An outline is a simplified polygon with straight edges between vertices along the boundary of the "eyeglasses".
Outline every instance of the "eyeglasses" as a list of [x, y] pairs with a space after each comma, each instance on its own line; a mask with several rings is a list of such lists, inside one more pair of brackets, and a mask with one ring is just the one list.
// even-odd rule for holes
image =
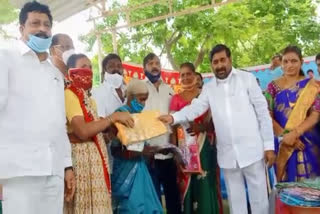
[[66, 51], [72, 49], [73, 47], [69, 45], [63, 46], [65, 45], [56, 45], [52, 46], [60, 50], [61, 51]]

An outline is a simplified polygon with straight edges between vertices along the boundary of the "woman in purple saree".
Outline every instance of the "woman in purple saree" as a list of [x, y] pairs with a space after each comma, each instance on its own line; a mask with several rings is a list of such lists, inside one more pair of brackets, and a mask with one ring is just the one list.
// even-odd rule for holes
[[287, 182], [298, 181], [309, 178], [320, 176], [320, 133], [319, 118], [320, 106], [319, 85], [312, 79], [306, 79], [301, 69], [303, 61], [301, 51], [297, 46], [288, 46], [284, 51], [282, 65], [284, 72], [283, 76], [269, 84], [267, 89], [266, 96], [269, 104], [269, 108], [273, 119], [273, 124], [275, 136], [275, 148], [277, 155], [276, 168], [277, 180], [280, 182], [286, 181]]

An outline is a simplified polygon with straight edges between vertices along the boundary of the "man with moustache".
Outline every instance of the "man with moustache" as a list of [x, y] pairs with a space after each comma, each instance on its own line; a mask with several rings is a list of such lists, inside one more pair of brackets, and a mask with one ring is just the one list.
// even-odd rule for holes
[[71, 158], [71, 148], [66, 131], [66, 119], [64, 107], [64, 84], [62, 75], [52, 64], [48, 59], [48, 52], [51, 42], [52, 17], [48, 6], [33, 1], [25, 4], [21, 10], [19, 16], [21, 39], [13, 49], [0, 50], [0, 134], [1, 138], [0, 145], [0, 182], [3, 186], [3, 213], [8, 214], [62, 214], [64, 196], [67, 201], [72, 199], [75, 189], [75, 183]]
[[[154, 157], [154, 162], [150, 166], [150, 173], [152, 177], [154, 184], [156, 190], [159, 196], [161, 202], [160, 193], [160, 186], [162, 186], [164, 191], [166, 204], [166, 209], [168, 214], [177, 214], [181, 213], [181, 205], [179, 189], [177, 183], [177, 168], [175, 162], [173, 158], [173, 154], [169, 153], [170, 154], [156, 154]], [[171, 87], [164, 83], [161, 78], [161, 67], [160, 60], [154, 53], [150, 53], [143, 59], [143, 64], [144, 72], [146, 77], [146, 81], [149, 93], [149, 96], [146, 102], [144, 110], [155, 110], [160, 111], [161, 114], [169, 114], [169, 106], [171, 98], [174, 93]], [[169, 138], [169, 134], [167, 134], [150, 140], [149, 139], [148, 144], [160, 147], [170, 143]]]
[[231, 214], [246, 214], [248, 209], [246, 200], [245, 181], [248, 187], [249, 197], [252, 213], [264, 214], [268, 213], [268, 201], [265, 168], [265, 164], [272, 166], [275, 160], [272, 121], [267, 108], [267, 103], [254, 76], [247, 72], [239, 71], [232, 67], [232, 61], [230, 49], [226, 45], [219, 44], [212, 49], [210, 55], [211, 67], [216, 77], [204, 86], [199, 98], [193, 100], [192, 104], [171, 115], [162, 115], [159, 119], [168, 124], [178, 124], [185, 121], [192, 121], [210, 108], [217, 138], [217, 149], [218, 163], [224, 172]]

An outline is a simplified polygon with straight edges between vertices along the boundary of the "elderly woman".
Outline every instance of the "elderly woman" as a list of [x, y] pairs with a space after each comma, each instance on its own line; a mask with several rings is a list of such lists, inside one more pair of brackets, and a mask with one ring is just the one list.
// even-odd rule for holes
[[72, 154], [73, 168], [76, 179], [76, 189], [74, 199], [66, 204], [64, 212], [69, 214], [101, 214], [112, 213], [111, 200], [111, 183], [109, 173], [108, 157], [104, 140], [101, 132], [108, 128], [114, 122], [119, 122], [129, 126], [133, 126], [133, 120], [128, 113], [115, 113], [108, 117], [104, 118], [97, 118], [96, 104], [89, 94], [92, 87], [92, 79], [91, 62], [84, 54], [75, 54], [70, 57], [67, 64], [68, 68], [68, 73], [70, 84], [65, 91], [65, 104], [67, 120], [67, 125], [69, 138], [72, 145]]
[[[146, 146], [144, 142], [139, 143], [138, 147], [144, 148], [140, 150], [134, 149], [129, 147], [125, 148], [118, 139], [113, 139], [111, 148], [114, 159], [112, 178], [112, 194], [115, 200], [115, 213], [124, 214], [139, 214], [143, 213], [147, 214], [151, 213], [154, 214], [163, 213], [161, 205], [154, 187], [152, 181], [151, 177], [148, 171], [145, 160], [145, 156], [153, 154], [157, 149]], [[116, 111], [120, 112], [140, 113], [143, 109], [148, 96], [148, 90], [146, 85], [142, 80], [132, 79], [127, 88], [127, 104], [121, 107]]]
[[289, 181], [287, 182], [298, 181], [312, 177], [320, 176], [320, 138], [319, 127], [320, 105], [319, 87], [313, 79], [305, 78], [303, 71], [301, 70], [303, 62], [301, 51], [297, 46], [289, 46], [284, 49], [282, 61], [282, 67], [284, 71], [284, 75], [269, 84], [266, 93], [269, 105], [269, 109], [273, 118], [273, 122], [274, 132], [276, 136], [275, 143], [275, 148], [277, 153], [276, 172], [278, 181]]

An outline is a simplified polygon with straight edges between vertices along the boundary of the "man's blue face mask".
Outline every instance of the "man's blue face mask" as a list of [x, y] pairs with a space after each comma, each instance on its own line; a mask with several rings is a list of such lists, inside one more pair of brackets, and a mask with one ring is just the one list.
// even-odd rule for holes
[[49, 48], [52, 42], [52, 37], [44, 38], [42, 38], [38, 36], [30, 34], [29, 37], [29, 41], [28, 39], [27, 44], [29, 47], [30, 48], [37, 53], [42, 53], [46, 52]]

